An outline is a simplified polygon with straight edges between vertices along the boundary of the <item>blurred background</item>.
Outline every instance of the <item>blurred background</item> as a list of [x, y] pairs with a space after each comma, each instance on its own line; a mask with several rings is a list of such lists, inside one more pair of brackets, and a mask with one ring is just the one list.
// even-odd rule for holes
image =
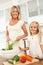
[[42, 35], [43, 33], [43, 0], [0, 0], [0, 49], [4, 48], [5, 46], [6, 48], [6, 38], [5, 33], [6, 29], [6, 25], [10, 20], [10, 10], [13, 5], [17, 5], [18, 6], [20, 10], [21, 18], [25, 23], [28, 30], [28, 27], [31, 21], [32, 22], [34, 20], [39, 22], [41, 29]]

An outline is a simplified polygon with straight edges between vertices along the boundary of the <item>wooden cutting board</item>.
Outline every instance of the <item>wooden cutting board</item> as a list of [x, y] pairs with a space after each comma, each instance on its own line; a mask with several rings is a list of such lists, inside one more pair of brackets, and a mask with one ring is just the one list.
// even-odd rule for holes
[[[34, 63], [40, 61], [37, 59], [33, 59], [32, 62], [27, 61], [24, 63], [19, 62], [21, 61], [17, 62], [16, 63], [15, 65], [26, 65]], [[13, 65], [11, 64], [6, 61], [6, 62], [3, 63], [3, 65]]]

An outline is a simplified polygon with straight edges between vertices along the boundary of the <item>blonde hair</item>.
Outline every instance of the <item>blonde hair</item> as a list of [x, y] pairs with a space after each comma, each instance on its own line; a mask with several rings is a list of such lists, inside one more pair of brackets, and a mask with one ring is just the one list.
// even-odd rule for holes
[[15, 7], [17, 9], [18, 13], [18, 20], [20, 20], [20, 11], [19, 6], [13, 6], [11, 9], [11, 14], [12, 16], [12, 11]]
[[[33, 23], [36, 23], [38, 25], [37, 30], [38, 37], [39, 41], [40, 44], [41, 42], [41, 40], [42, 36], [40, 26], [38, 22], [37, 21], [33, 21], [30, 25]], [[30, 34], [31, 34], [31, 33], [30, 32]]]

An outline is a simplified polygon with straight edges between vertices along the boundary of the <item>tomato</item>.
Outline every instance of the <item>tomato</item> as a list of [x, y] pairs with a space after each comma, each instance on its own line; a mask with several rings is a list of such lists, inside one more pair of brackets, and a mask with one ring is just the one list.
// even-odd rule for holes
[[26, 57], [22, 56], [19, 58], [20, 62], [25, 63], [26, 61]]

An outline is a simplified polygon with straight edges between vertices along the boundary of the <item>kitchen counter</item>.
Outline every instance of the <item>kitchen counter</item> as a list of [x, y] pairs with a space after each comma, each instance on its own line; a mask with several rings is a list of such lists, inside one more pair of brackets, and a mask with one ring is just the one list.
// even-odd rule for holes
[[[30, 63], [26, 62], [25, 64], [24, 63], [16, 62], [18, 63], [14, 65], [18, 65], [43, 65], [43, 60], [41, 60], [39, 61]], [[0, 65], [3, 65], [3, 61], [4, 62], [8, 60], [0, 56]], [[11, 64], [4, 64], [7, 65], [13, 65]]]
[[3, 62], [7, 61], [7, 59], [2, 57], [0, 54], [0, 65], [3, 65]]

